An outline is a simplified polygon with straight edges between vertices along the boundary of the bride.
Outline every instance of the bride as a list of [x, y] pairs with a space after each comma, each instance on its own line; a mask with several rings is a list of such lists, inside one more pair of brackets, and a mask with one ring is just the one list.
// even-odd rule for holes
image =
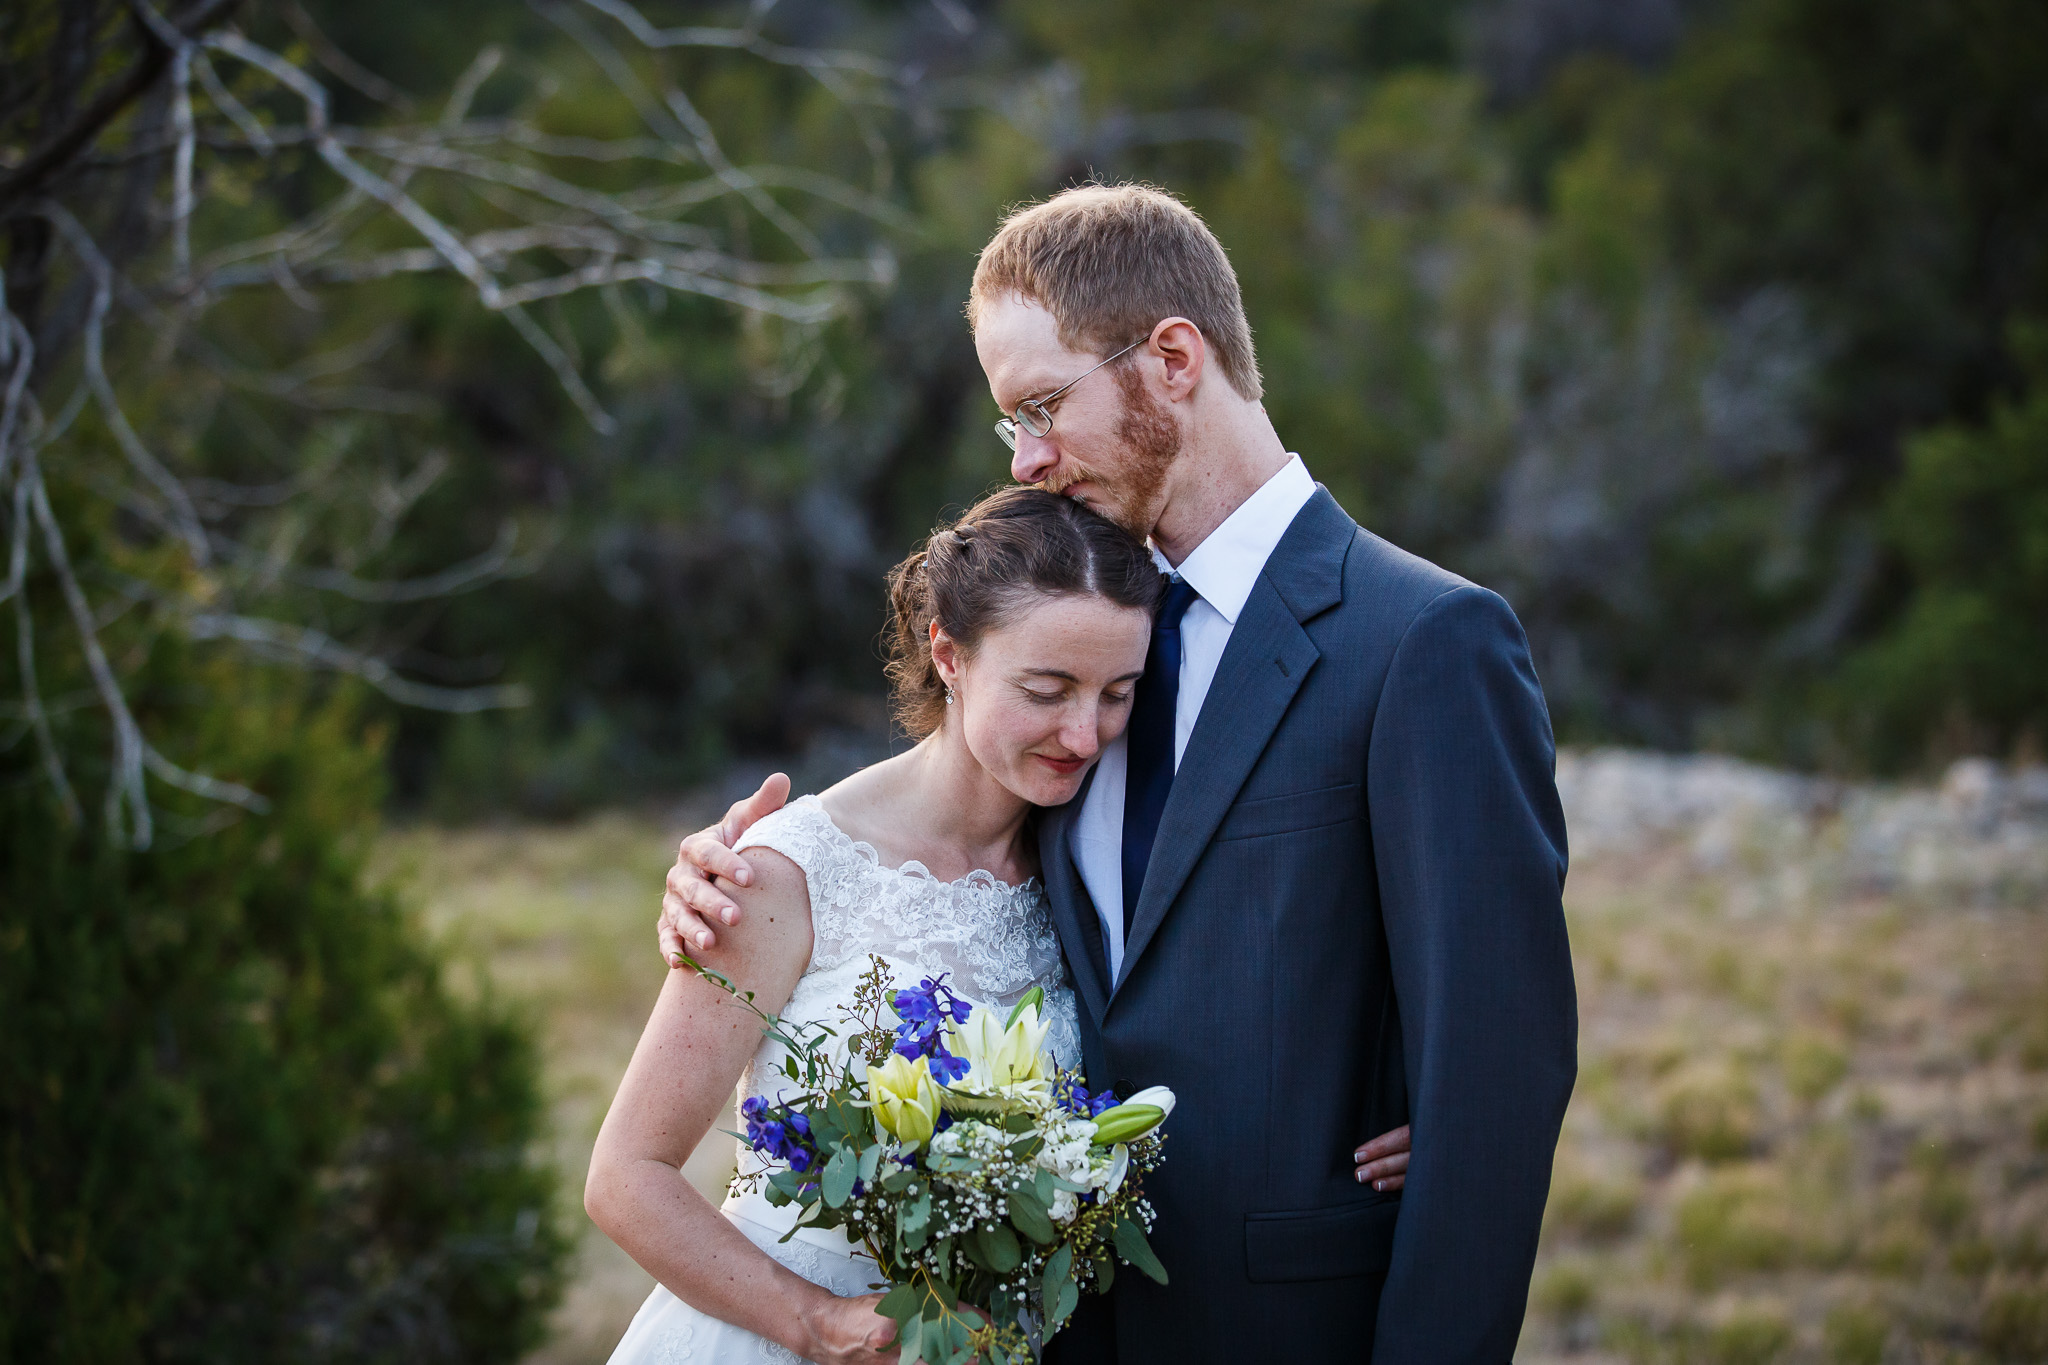
[[[1076, 1008], [1038, 872], [1034, 811], [1072, 800], [1101, 750], [1124, 730], [1165, 582], [1143, 543], [1067, 497], [1019, 486], [989, 496], [892, 571], [891, 677], [898, 716], [916, 747], [764, 817], [737, 842], [754, 874], [746, 887], [718, 882], [744, 914], [698, 957], [785, 1020], [837, 1022], [872, 954], [884, 958], [900, 986], [939, 976], [974, 1007], [1006, 1010], [1034, 987], [1044, 988], [1049, 1047], [1065, 1066], [1079, 1064]], [[739, 1365], [806, 1360], [825, 1365], [877, 1365], [893, 1359], [894, 1322], [876, 1314], [878, 1269], [840, 1230], [792, 1229], [796, 1206], [772, 1207], [758, 1189], [734, 1194], [715, 1210], [678, 1172], [734, 1094], [776, 1102], [784, 1053], [726, 993], [688, 970], [670, 974], [598, 1136], [584, 1196], [591, 1219], [659, 1281], [611, 1357], [612, 1365]], [[1361, 1150], [1359, 1162], [1407, 1150], [1403, 1129]]]
[[[1005, 1010], [1035, 986], [1044, 988], [1049, 1047], [1069, 1066], [1078, 1063], [1075, 1005], [1037, 873], [1033, 811], [1072, 799], [1101, 749], [1124, 728], [1163, 582], [1143, 544], [1071, 499], [1016, 487], [988, 497], [892, 572], [891, 675], [899, 718], [919, 744], [758, 822], [741, 843], [756, 874], [746, 889], [721, 884], [746, 913], [701, 959], [785, 1019], [837, 1021], [872, 953], [887, 960], [901, 986], [939, 975], [970, 1004]], [[740, 1087], [743, 1097], [774, 1096], [783, 1049], [762, 1037], [756, 1019], [692, 972], [670, 974], [597, 1139], [584, 1199], [592, 1220], [660, 1281], [614, 1352], [613, 1365], [884, 1362], [896, 1325], [875, 1313], [877, 1270], [840, 1231], [803, 1230], [783, 1243], [797, 1209], [772, 1207], [759, 1191], [732, 1195], [716, 1210], [679, 1176], [679, 1168]]]

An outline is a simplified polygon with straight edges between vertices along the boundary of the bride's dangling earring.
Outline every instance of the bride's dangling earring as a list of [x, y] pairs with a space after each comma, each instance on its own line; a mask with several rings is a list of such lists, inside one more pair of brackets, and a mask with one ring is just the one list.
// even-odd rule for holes
[[945, 697], [945, 704], [949, 706], [953, 705], [955, 700], [955, 694], [954, 689], [947, 687]]

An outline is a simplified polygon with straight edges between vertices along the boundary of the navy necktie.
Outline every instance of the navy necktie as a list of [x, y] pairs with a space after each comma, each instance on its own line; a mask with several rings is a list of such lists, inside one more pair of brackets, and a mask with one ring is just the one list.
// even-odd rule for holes
[[1121, 849], [1124, 929], [1127, 942], [1161, 816], [1173, 785], [1177, 691], [1182, 657], [1181, 620], [1198, 595], [1184, 580], [1173, 580], [1155, 623], [1145, 670], [1135, 688], [1127, 744], [1128, 767]]

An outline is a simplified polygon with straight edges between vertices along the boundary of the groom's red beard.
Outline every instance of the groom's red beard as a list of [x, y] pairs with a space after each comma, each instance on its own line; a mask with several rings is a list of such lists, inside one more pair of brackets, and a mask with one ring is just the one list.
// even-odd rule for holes
[[1157, 512], [1159, 493], [1181, 446], [1182, 432], [1166, 407], [1147, 393], [1137, 367], [1118, 364], [1111, 368], [1123, 401], [1116, 433], [1126, 449], [1122, 468], [1113, 479], [1070, 457], [1062, 461], [1056, 477], [1038, 483], [1037, 487], [1058, 494], [1083, 481], [1099, 490], [1105, 502], [1094, 509], [1141, 539], [1149, 536]]

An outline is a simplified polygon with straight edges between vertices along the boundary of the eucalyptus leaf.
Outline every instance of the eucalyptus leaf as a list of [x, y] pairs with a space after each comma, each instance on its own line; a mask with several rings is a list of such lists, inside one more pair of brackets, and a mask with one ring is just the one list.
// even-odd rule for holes
[[1042, 1300], [1046, 1330], [1052, 1331], [1065, 1315], [1057, 1310], [1061, 1289], [1069, 1286], [1074, 1254], [1070, 1247], [1062, 1246], [1048, 1258], [1042, 1276]]
[[975, 1229], [970, 1235], [982, 1252], [982, 1258], [987, 1269], [999, 1274], [1007, 1274], [1016, 1269], [1022, 1260], [1022, 1250], [1013, 1231], [1002, 1223]]
[[852, 1151], [842, 1148], [835, 1152], [825, 1167], [821, 1183], [824, 1202], [831, 1208], [838, 1208], [844, 1205], [850, 1196], [859, 1166], [858, 1159]]
[[896, 1284], [889, 1289], [876, 1306], [877, 1313], [902, 1323], [917, 1316], [920, 1297], [919, 1292], [910, 1284]]
[[1167, 1284], [1167, 1273], [1149, 1245], [1142, 1227], [1134, 1218], [1126, 1217], [1118, 1223], [1114, 1235], [1115, 1248], [1125, 1261], [1161, 1285]]
[[1008, 1216], [1018, 1230], [1038, 1243], [1048, 1245], [1055, 1241], [1056, 1233], [1045, 1203], [1031, 1186], [1026, 1186], [1013, 1191], [1008, 1198]]

